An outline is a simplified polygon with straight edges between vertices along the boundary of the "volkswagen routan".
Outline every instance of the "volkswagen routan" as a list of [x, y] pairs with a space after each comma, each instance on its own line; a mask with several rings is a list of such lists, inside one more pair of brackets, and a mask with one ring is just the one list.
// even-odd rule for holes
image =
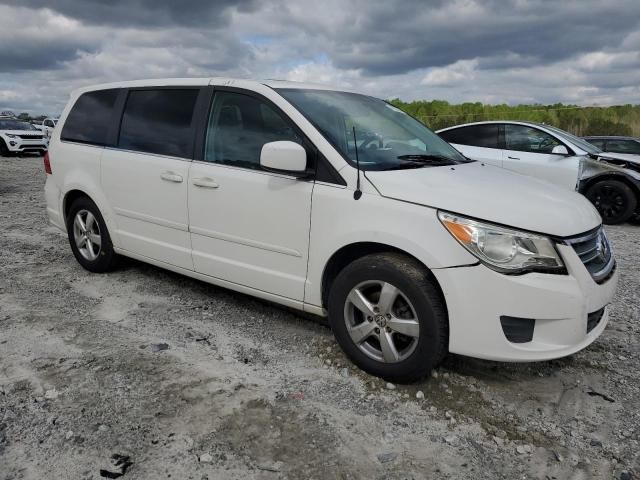
[[390, 381], [407, 382], [426, 376], [448, 352], [497, 361], [539, 361], [573, 354], [593, 342], [605, 328], [617, 280], [616, 262], [596, 209], [578, 193], [465, 157], [421, 123], [386, 102], [368, 95], [308, 84], [211, 78], [137, 81], [95, 86], [74, 91], [53, 134], [45, 161], [47, 213], [51, 223], [67, 233], [73, 254], [82, 267], [97, 274], [111, 270], [123, 255], [214, 284], [327, 318], [341, 349], [361, 369]]

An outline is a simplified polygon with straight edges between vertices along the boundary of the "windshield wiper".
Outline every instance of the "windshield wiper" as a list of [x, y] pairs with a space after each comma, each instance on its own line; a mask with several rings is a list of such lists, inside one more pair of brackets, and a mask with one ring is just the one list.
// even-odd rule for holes
[[406, 163], [399, 164], [381, 169], [384, 170], [397, 170], [404, 169], [421, 168], [425, 168], [434, 165], [431, 165], [427, 162], [410, 160], [406, 160]]
[[408, 154], [406, 155], [401, 155], [397, 157], [397, 160], [423, 163], [445, 165], [454, 165], [458, 162], [452, 159], [442, 155], [432, 154]]
[[458, 164], [453, 160], [445, 156], [434, 154], [408, 154], [395, 157], [404, 163], [386, 168], [383, 170], [394, 170], [416, 168], [422, 168], [434, 166], [445, 166]]

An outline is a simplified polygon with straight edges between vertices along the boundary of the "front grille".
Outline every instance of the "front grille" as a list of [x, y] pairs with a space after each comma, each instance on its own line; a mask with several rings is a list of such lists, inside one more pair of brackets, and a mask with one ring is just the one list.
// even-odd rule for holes
[[571, 238], [565, 240], [566, 243], [572, 247], [593, 278], [598, 283], [603, 283], [612, 275], [615, 268], [615, 259], [606, 234], [602, 226], [584, 235]]
[[20, 138], [28, 140], [41, 140], [43, 139], [43, 135], [31, 134], [23, 134], [18, 136], [20, 137]]
[[605, 307], [589, 314], [587, 320], [587, 333], [591, 332], [599, 323], [603, 316], [605, 311]]

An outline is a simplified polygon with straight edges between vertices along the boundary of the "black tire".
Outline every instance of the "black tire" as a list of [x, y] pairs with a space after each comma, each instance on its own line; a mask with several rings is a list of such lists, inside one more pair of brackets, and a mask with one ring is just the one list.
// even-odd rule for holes
[[[93, 201], [87, 197], [80, 197], [73, 202], [68, 211], [66, 222], [69, 242], [73, 253], [76, 259], [82, 267], [89, 271], [96, 273], [103, 273], [111, 270], [117, 265], [117, 255], [114, 250], [112, 242], [104, 220], [99, 210]], [[94, 238], [99, 235], [100, 241], [99, 247], [90, 243], [80, 247], [75, 240], [75, 228], [74, 223], [79, 211], [82, 215], [87, 215], [83, 212], [89, 212], [94, 218], [92, 225], [96, 224], [98, 228], [92, 230]], [[81, 247], [86, 253], [91, 247], [91, 254], [96, 255], [95, 258], [87, 258], [88, 253], [82, 254]]]
[[7, 157], [11, 154], [10, 153], [3, 139], [0, 138], [0, 157]]
[[625, 222], [631, 218], [636, 210], [637, 202], [637, 198], [635, 192], [625, 183], [621, 181], [610, 179], [606, 179], [597, 182], [588, 188], [585, 195], [594, 205], [600, 214], [605, 224], [617, 224]]
[[[402, 383], [409, 383], [425, 377], [441, 362], [447, 353], [449, 328], [446, 307], [433, 277], [427, 269], [414, 259], [402, 254], [389, 252], [369, 255], [354, 261], [341, 271], [331, 286], [328, 300], [329, 322], [339, 345], [348, 357], [362, 370], [391, 382]], [[412, 348], [407, 347], [406, 357], [392, 363], [374, 359], [353, 341], [347, 325], [357, 314], [347, 304], [347, 299], [354, 288], [364, 285], [365, 290], [370, 282], [384, 282], [396, 287], [400, 291], [402, 296], [396, 297], [395, 304], [397, 309], [399, 297], [402, 308], [409, 304], [408, 311], [414, 310], [419, 326], [419, 333], [412, 338], [392, 331], [388, 334], [398, 341], [411, 342]], [[384, 327], [361, 344], [365, 349], [374, 350], [377, 341], [382, 353], [382, 343], [378, 340], [389, 327], [383, 318], [378, 322], [378, 317], [384, 317], [378, 314], [371, 325]], [[351, 326], [367, 328], [364, 313], [359, 323], [351, 323]]]

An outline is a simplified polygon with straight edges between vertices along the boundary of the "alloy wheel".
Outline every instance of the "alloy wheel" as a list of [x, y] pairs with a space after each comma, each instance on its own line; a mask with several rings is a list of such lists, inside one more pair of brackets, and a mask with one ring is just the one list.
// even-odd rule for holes
[[95, 217], [90, 211], [84, 209], [78, 211], [74, 219], [73, 226], [74, 239], [76, 246], [82, 257], [89, 261], [95, 261], [100, 253], [102, 241], [99, 225]]
[[356, 346], [365, 354], [372, 359], [385, 363], [398, 363], [410, 356], [417, 346], [420, 333], [420, 325], [416, 310], [403, 292], [395, 286], [387, 282], [377, 281], [366, 281], [353, 288], [347, 297], [344, 307], [344, 317], [348, 333]]
[[614, 218], [621, 214], [625, 208], [625, 199], [623, 193], [614, 187], [607, 185], [603, 185], [597, 188], [593, 194], [595, 206], [601, 214], [603, 218]]

